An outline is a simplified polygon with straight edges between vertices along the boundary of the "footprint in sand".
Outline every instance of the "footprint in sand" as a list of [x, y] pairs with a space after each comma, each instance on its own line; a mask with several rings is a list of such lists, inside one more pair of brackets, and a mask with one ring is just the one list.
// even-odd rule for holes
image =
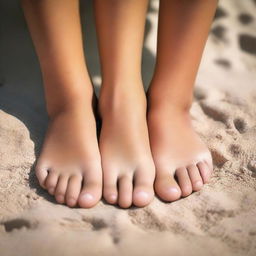
[[210, 149], [212, 156], [214, 165], [215, 165], [219, 168], [220, 168], [228, 161], [230, 160], [226, 157], [226, 154], [222, 152], [222, 151], [215, 148], [214, 149]]
[[163, 231], [167, 230], [167, 227], [165, 223], [159, 219], [155, 213], [149, 208], [143, 208], [145, 209], [134, 210], [130, 210], [129, 209], [128, 214], [131, 219], [131, 222], [137, 226], [145, 230], [150, 230]]
[[15, 218], [17, 219], [13, 219], [0, 223], [0, 225], [3, 225], [6, 232], [11, 232], [15, 230], [20, 230], [24, 228], [27, 229], [35, 229], [38, 225], [38, 223], [37, 222], [33, 222], [33, 223], [25, 219], [21, 218]]
[[238, 130], [238, 132], [242, 134], [246, 132], [248, 127], [248, 126], [245, 120], [241, 118], [235, 118], [233, 122], [234, 123], [234, 127]]
[[216, 102], [201, 101], [199, 103], [202, 109], [205, 114], [206, 115], [210, 118], [216, 121], [221, 122], [226, 125], [228, 125], [229, 121], [229, 114], [220, 106], [215, 105]]

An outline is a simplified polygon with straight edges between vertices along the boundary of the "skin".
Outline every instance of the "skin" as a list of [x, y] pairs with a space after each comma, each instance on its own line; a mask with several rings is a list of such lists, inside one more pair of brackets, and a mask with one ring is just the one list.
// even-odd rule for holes
[[157, 57], [154, 75], [148, 93], [148, 113], [147, 117], [151, 148], [156, 169], [155, 192], [163, 201], [173, 201], [189, 195], [194, 191], [198, 191], [202, 188], [203, 184], [208, 182], [213, 169], [211, 155], [208, 149], [195, 132], [192, 126], [189, 111], [192, 102], [194, 82], [203, 51], [217, 3], [217, 0], [160, 0], [158, 34]]
[[36, 165], [36, 174], [40, 184], [43, 188], [47, 189], [50, 194], [55, 196], [57, 203], [65, 203], [71, 207], [78, 205], [85, 208], [94, 206], [100, 200], [102, 193], [102, 172], [100, 156], [96, 134], [96, 128], [95, 119], [93, 111], [93, 88], [88, 73], [83, 52], [78, 0], [45, 0], [41, 1], [33, 0], [23, 0], [22, 4], [27, 22], [32, 36], [41, 67], [44, 85], [49, 122], [48, 128], [41, 153]]
[[150, 203], [154, 196], [153, 183], [156, 194], [165, 201], [173, 201], [201, 189], [204, 183], [208, 182], [212, 171], [212, 161], [210, 153], [193, 129], [189, 115], [189, 109], [192, 101], [193, 87], [195, 78], [213, 15], [217, 4], [215, 0], [160, 0], [157, 58], [155, 72], [148, 93], [148, 108], [141, 77], [141, 54], [147, 4], [147, 0], [105, 0], [95, 0], [94, 4], [102, 73], [102, 86], [99, 102], [99, 111], [103, 122], [98, 146], [94, 110], [94, 93], [85, 62], [85, 57], [83, 52], [78, 0], [22, 0], [24, 11], [40, 62], [44, 84], [47, 108], [49, 116], [49, 125], [42, 150], [36, 166], [36, 174], [41, 185], [61, 203], [65, 203], [69, 206], [92, 207], [101, 199], [103, 181], [103, 196], [107, 202], [125, 208], [134, 205], [141, 207]]
[[[126, 1], [112, 0], [105, 1], [99, 0], [94, 1], [97, 32], [101, 63], [102, 77], [102, 87], [99, 100], [99, 108], [102, 121], [102, 126], [99, 143], [102, 161], [103, 175], [103, 195], [106, 201], [111, 204], [116, 204], [125, 209], [133, 204], [140, 207], [144, 206], [150, 203], [154, 196], [153, 185], [155, 174], [155, 170], [150, 148], [146, 117], [146, 99], [142, 84], [141, 71], [141, 56], [146, 13], [147, 7], [147, 0], [124, 0]], [[134, 108], [136, 105], [136, 112]]]

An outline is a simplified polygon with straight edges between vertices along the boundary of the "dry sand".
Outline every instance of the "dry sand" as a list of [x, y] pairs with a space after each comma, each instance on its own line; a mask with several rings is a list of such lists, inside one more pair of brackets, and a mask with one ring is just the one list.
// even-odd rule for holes
[[[215, 166], [211, 183], [207, 185], [199, 192], [173, 203], [164, 203], [155, 198], [152, 204], [142, 209], [134, 208], [124, 210], [100, 202], [94, 209], [72, 209], [55, 203], [54, 199], [39, 187], [33, 169], [33, 164], [42, 139], [46, 121], [41, 90], [40, 74], [22, 16], [17, 4], [3, 0], [2, 4], [10, 18], [2, 18], [5, 25], [10, 27], [1, 44], [1, 56], [5, 56], [1, 63], [0, 76], [3, 85], [0, 89], [0, 163], [0, 256], [61, 255], [192, 255], [241, 255], [251, 256], [256, 255], [256, 74], [256, 45], [251, 36], [256, 36], [256, 1], [223, 0], [213, 25], [196, 83], [195, 100], [191, 111], [195, 127], [212, 152]], [[144, 70], [145, 80], [149, 80], [148, 71], [152, 69], [156, 31], [157, 1], [152, 1], [147, 23], [148, 28], [144, 52]], [[89, 60], [93, 68], [93, 79], [97, 85], [100, 81], [94, 58], [89, 56]], [[16, 37], [21, 41], [21, 48], [15, 51], [8, 49]], [[241, 18], [242, 13], [250, 17]]]

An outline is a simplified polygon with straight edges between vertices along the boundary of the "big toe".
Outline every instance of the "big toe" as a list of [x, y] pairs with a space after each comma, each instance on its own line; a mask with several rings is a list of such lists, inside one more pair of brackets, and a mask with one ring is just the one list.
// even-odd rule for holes
[[147, 205], [152, 201], [153, 197], [153, 191], [150, 187], [146, 185], [142, 185], [135, 188], [133, 194], [133, 204], [138, 207], [143, 207]]
[[85, 208], [90, 208], [96, 205], [100, 199], [102, 195], [102, 171], [99, 165], [97, 164], [96, 166], [89, 168], [84, 172], [83, 179], [83, 184], [81, 192], [78, 199], [78, 203], [80, 207]]
[[97, 183], [92, 183], [88, 182], [87, 184], [86, 180], [78, 199], [78, 204], [83, 208], [90, 208], [96, 205], [100, 199], [101, 198], [102, 188], [100, 183], [96, 182]]
[[[143, 207], [149, 204], [153, 199], [154, 193], [153, 189], [154, 175], [154, 171], [145, 173], [144, 171], [138, 171], [135, 175], [135, 187], [133, 193], [133, 204], [138, 207]], [[149, 174], [150, 172], [150, 176]]]
[[181, 192], [180, 188], [177, 183], [173, 176], [169, 173], [165, 173], [167, 174], [162, 174], [157, 176], [156, 178], [155, 185], [155, 189], [156, 193], [162, 200], [170, 202], [179, 199], [181, 196]]

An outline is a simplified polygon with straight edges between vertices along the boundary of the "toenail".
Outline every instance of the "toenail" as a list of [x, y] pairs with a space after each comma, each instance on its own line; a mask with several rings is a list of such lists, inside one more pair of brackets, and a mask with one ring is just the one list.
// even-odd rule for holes
[[169, 190], [170, 193], [173, 193], [178, 194], [179, 192], [177, 188], [171, 187]]
[[68, 204], [70, 205], [74, 205], [75, 203], [75, 199], [71, 198], [68, 199]]
[[113, 201], [115, 201], [117, 199], [117, 195], [113, 194], [109, 196], [109, 199]]
[[82, 199], [88, 201], [89, 201], [93, 200], [93, 196], [91, 194], [87, 193], [86, 193], [82, 195], [81, 198]]
[[144, 199], [148, 199], [149, 195], [149, 194], [143, 191], [140, 191], [136, 193], [137, 196], [143, 198]]
[[62, 202], [60, 203], [64, 202], [64, 196], [60, 195], [56, 196], [57, 201]]
[[202, 187], [203, 185], [202, 181], [197, 181], [196, 183], [195, 181], [195, 186], [198, 187]]

